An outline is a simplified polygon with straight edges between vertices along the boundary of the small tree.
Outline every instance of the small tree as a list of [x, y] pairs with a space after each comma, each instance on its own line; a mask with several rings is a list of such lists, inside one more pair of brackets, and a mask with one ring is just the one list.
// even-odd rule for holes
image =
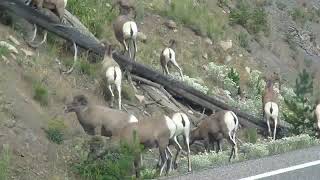
[[296, 134], [307, 133], [313, 135], [315, 134], [314, 127], [314, 119], [313, 112], [314, 108], [311, 104], [309, 100], [309, 98], [313, 93], [313, 76], [311, 76], [305, 69], [300, 73], [299, 74], [297, 80], [296, 78], [295, 89], [295, 96], [291, 98], [285, 97], [284, 101], [287, 106], [288, 110], [288, 111], [283, 113], [284, 119], [294, 127], [291, 129], [292, 133]]

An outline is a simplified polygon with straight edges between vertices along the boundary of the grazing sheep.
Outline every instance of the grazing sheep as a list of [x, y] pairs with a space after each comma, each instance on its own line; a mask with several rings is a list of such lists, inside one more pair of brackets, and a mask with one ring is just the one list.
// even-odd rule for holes
[[65, 113], [75, 112], [78, 120], [81, 125], [87, 134], [92, 135], [104, 136], [109, 137], [113, 136], [118, 133], [120, 129], [131, 123], [138, 122], [137, 118], [135, 116], [122, 111], [117, 110], [102, 106], [92, 104], [86, 96], [82, 95], [77, 95], [73, 97], [73, 101], [66, 104], [65, 109]]
[[[63, 21], [64, 13], [65, 13], [65, 9], [67, 5], [67, 0], [28, 0], [30, 1], [25, 1], [26, 4], [29, 5], [33, 7], [34, 6], [39, 10], [43, 8], [50, 10], [56, 14], [59, 17], [60, 21]], [[46, 41], [47, 37], [47, 31], [44, 32], [44, 36], [42, 41], [38, 44], [33, 44], [31, 43], [35, 40], [37, 32], [37, 27], [34, 23], [34, 31], [33, 35], [31, 39], [28, 43], [30, 46], [35, 48], [40, 46], [41, 45]]]
[[183, 76], [181, 68], [179, 66], [176, 61], [175, 56], [175, 52], [174, 50], [176, 46], [176, 41], [172, 39], [169, 42], [169, 46], [162, 50], [160, 57], [160, 63], [162, 67], [163, 73], [166, 74], [170, 74], [168, 68], [168, 63], [172, 63], [179, 71], [181, 77], [183, 80]]
[[[190, 121], [188, 117], [185, 113], [174, 113], [171, 119], [174, 123], [176, 125], [176, 129], [174, 134], [173, 137], [169, 140], [172, 140], [174, 143], [176, 150], [176, 154], [173, 161], [174, 165], [173, 163], [175, 170], [177, 167], [177, 160], [179, 156], [182, 149], [182, 148], [178, 142], [177, 137], [177, 136], [182, 135], [183, 135], [185, 143], [187, 147], [188, 161], [188, 170], [190, 173], [191, 169], [190, 150], [189, 144], [190, 140], [190, 136], [189, 138], [190, 132]], [[161, 159], [159, 156], [159, 166], [161, 162]]]
[[[128, 52], [130, 58], [132, 58], [135, 62], [136, 58], [137, 48], [136, 40], [138, 32], [137, 24], [126, 14], [122, 14], [115, 19], [113, 23], [113, 27], [116, 38], [122, 45], [124, 48], [124, 52]], [[131, 52], [132, 48], [131, 48], [133, 43], [134, 52]], [[132, 53], [134, 53], [133, 57], [132, 54]]]
[[[272, 136], [274, 141], [276, 138], [276, 130], [278, 122], [279, 106], [278, 108], [277, 99], [277, 94], [274, 89], [274, 82], [275, 80], [279, 80], [280, 81], [279, 77], [275, 72], [271, 77], [267, 78], [267, 83], [262, 97], [263, 113], [263, 118], [265, 118], [267, 123], [268, 129], [268, 133], [271, 138]], [[272, 121], [274, 126], [274, 127], [273, 136], [271, 132], [270, 121]]]
[[212, 144], [216, 141], [218, 141], [218, 148], [217, 152], [221, 151], [221, 143], [223, 139], [225, 137], [232, 146], [231, 154], [229, 158], [229, 161], [231, 161], [232, 155], [235, 159], [237, 157], [238, 151], [236, 140], [236, 134], [239, 124], [238, 118], [237, 117], [234, 112], [230, 111], [223, 110], [218, 112], [207, 117], [199, 123], [197, 127], [191, 131], [190, 139], [192, 145], [195, 140], [205, 140], [205, 147], [208, 151], [209, 147], [210, 142]]
[[[111, 107], [113, 107], [114, 98], [114, 94], [112, 88], [113, 83], [115, 85], [118, 92], [118, 107], [120, 111], [121, 109], [121, 89], [122, 73], [120, 67], [117, 62], [113, 59], [112, 54], [112, 47], [113, 46], [109, 45], [105, 52], [104, 58], [102, 62], [102, 74], [104, 78], [102, 79], [106, 79], [108, 88], [111, 94]], [[107, 45], [105, 44], [104, 44], [105, 46]]]
[[[169, 143], [169, 139], [173, 137], [175, 133], [176, 129], [176, 125], [174, 123], [169, 117], [161, 115], [162, 116], [153, 116], [147, 119], [141, 119], [136, 123], [132, 123], [122, 129], [118, 138], [119, 139], [123, 140], [129, 144], [133, 142], [134, 138], [133, 134], [136, 132], [137, 137], [140, 143], [140, 144], [144, 145], [145, 149], [155, 148], [159, 148], [159, 151], [161, 159], [161, 164], [159, 168], [159, 173], [161, 177], [161, 175], [166, 165], [167, 165], [166, 174], [170, 173], [171, 167], [171, 162], [172, 154], [168, 147]], [[140, 176], [140, 172], [141, 158], [139, 154], [135, 159], [134, 163], [136, 175], [138, 177]]]

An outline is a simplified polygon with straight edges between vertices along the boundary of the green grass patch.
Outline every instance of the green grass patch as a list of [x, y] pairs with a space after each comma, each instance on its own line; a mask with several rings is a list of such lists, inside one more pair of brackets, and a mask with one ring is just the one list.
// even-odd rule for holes
[[238, 7], [231, 11], [230, 16], [229, 15], [231, 24], [237, 24], [241, 25], [246, 28], [249, 32], [256, 34], [260, 32], [262, 32], [267, 33], [269, 30], [268, 26], [267, 15], [263, 8], [261, 8], [251, 7], [247, 2], [242, 0], [238, 2], [237, 6]]
[[45, 131], [48, 139], [53, 142], [57, 144], [62, 144], [64, 139], [64, 131], [66, 127], [63, 119], [54, 119], [50, 121], [49, 120], [48, 127]]
[[48, 88], [45, 84], [39, 82], [35, 82], [33, 86], [33, 91], [34, 95], [33, 96], [34, 100], [38, 101], [42, 106], [47, 106], [49, 101], [49, 97]]
[[68, 10], [73, 14], [77, 16], [80, 20], [95, 36], [99, 37], [103, 37], [104, 33], [104, 31], [108, 30], [109, 32], [112, 28], [111, 27], [106, 25], [111, 23], [114, 18], [116, 17], [117, 13], [116, 11], [111, 11], [111, 5], [113, 1], [111, 0], [80, 0], [82, 1], [74, 0], [69, 0], [68, 3]]
[[11, 155], [9, 148], [9, 145], [7, 144], [3, 144], [2, 146], [3, 148], [1, 153], [0, 154], [0, 179], [3, 180], [8, 180], [9, 178], [9, 167], [10, 163]]
[[[245, 143], [240, 146], [239, 153], [239, 159], [232, 162], [237, 162], [264, 157], [300, 149], [306, 148], [320, 144], [319, 140], [314, 137], [304, 134], [292, 137], [288, 137], [274, 141], [266, 142], [259, 142], [255, 144], [249, 143]], [[204, 168], [212, 167], [212, 166], [216, 167], [224, 165], [229, 163], [228, 160], [230, 152], [229, 150], [219, 153], [211, 152], [208, 154], [200, 154], [191, 156], [192, 165], [194, 170], [200, 170]], [[187, 159], [183, 158], [180, 163], [181, 165], [178, 170], [180, 172], [187, 172]]]
[[238, 35], [238, 40], [240, 47], [241, 47], [247, 50], [249, 49], [249, 42], [248, 35], [246, 33], [242, 32], [241, 31]]
[[256, 128], [249, 128], [245, 130], [245, 137], [248, 142], [254, 144], [256, 143], [258, 139], [258, 135], [257, 130]]
[[0, 47], [0, 56], [3, 56], [1, 55], [5, 56], [9, 55], [10, 52], [8, 48], [4, 47]]

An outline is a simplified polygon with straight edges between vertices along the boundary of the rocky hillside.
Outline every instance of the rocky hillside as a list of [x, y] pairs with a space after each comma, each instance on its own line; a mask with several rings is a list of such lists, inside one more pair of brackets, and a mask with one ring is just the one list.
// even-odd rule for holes
[[[176, 39], [178, 43], [177, 50], [177, 61], [183, 70], [186, 83], [210, 95], [217, 96], [222, 100], [255, 115], [260, 115], [261, 97], [259, 90], [264, 86], [259, 77], [274, 72], [281, 73], [285, 88], [280, 93], [284, 97], [292, 92], [292, 88], [298, 73], [304, 68], [314, 75], [314, 94], [318, 96], [320, 81], [319, 75], [320, 61], [320, 0], [256, 0], [252, 1], [210, 0], [174, 0], [170, 6], [162, 0], [142, 0], [136, 3], [138, 27], [142, 33], [138, 47], [138, 61], [160, 71], [159, 59], [162, 48], [168, 45], [170, 39]], [[71, 65], [73, 56], [65, 42], [50, 33], [46, 45], [37, 49], [33, 49], [27, 46], [23, 39], [28, 34], [19, 21], [9, 25], [3, 21], [0, 25], [0, 40], [12, 44], [16, 51], [0, 46], [0, 153], [9, 145], [10, 153], [10, 162], [8, 179], [80, 179], [71, 167], [75, 163], [82, 159], [87, 150], [88, 138], [78, 123], [74, 114], [63, 114], [63, 106], [74, 95], [81, 93], [86, 94], [97, 104], [106, 105], [108, 97], [98, 85], [99, 64], [88, 64], [86, 53], [82, 53], [75, 71], [69, 76], [60, 74], [55, 58], [59, 58], [67, 68]], [[112, 4], [110, 0], [69, 0], [67, 9], [76, 16], [100, 39], [107, 39], [112, 43], [117, 44], [110, 25], [118, 11], [109, 11]], [[157, 111], [168, 112], [169, 110], [157, 104], [147, 104], [154, 101], [138, 86], [138, 94], [134, 93], [125, 80], [123, 91], [125, 109], [139, 116], [149, 114]], [[244, 102], [239, 100], [237, 93], [239, 85], [243, 85], [247, 92], [252, 91]], [[0, 173], [5, 173], [1, 169], [2, 161], [0, 156]], [[242, 141], [250, 141], [243, 136]], [[174, 73], [173, 77], [179, 75]], [[170, 70], [176, 72], [174, 68]]]

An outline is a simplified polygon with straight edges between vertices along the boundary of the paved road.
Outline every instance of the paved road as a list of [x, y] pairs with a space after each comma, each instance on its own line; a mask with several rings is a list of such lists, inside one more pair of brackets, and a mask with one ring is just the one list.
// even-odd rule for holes
[[195, 172], [182, 176], [170, 177], [167, 179], [174, 180], [239, 180], [237, 179], [248, 180], [258, 179], [267, 180], [320, 180], [320, 146], [316, 146], [314, 147], [290, 152], [279, 155], [253, 160], [232, 164], [218, 168], [204, 170], [204, 171]]

